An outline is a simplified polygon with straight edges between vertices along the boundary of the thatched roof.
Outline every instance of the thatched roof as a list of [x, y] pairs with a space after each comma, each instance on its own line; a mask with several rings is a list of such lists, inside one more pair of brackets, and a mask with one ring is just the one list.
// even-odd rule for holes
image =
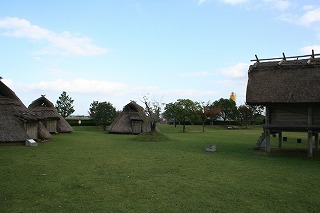
[[42, 95], [41, 97], [35, 100], [30, 104], [28, 108], [33, 112], [37, 114], [42, 120], [59, 120], [59, 117], [57, 112], [52, 102], [51, 102], [46, 98]]
[[305, 59], [285, 61], [286, 60], [279, 61], [257, 62], [249, 67], [246, 100], [248, 104], [266, 105], [272, 103], [320, 103], [320, 88], [319, 84], [320, 74], [320, 58], [313, 58], [311, 59]]
[[147, 117], [144, 111], [144, 108], [139, 105], [136, 102], [132, 101], [130, 103], [123, 107], [123, 110], [112, 123], [108, 128], [109, 133], [118, 133], [129, 134], [133, 133], [132, 124], [133, 121], [141, 121], [142, 123], [142, 132], [146, 132], [150, 131], [150, 126], [148, 121], [147, 123]]
[[33, 112], [37, 114], [37, 116], [41, 117], [42, 120], [58, 120], [57, 125], [57, 131], [61, 133], [65, 133], [72, 132], [73, 130], [69, 123], [60, 115], [54, 106], [54, 104], [48, 100], [45, 96], [42, 95], [41, 97], [35, 100], [30, 104], [28, 108]]
[[32, 122], [36, 122], [40, 119], [27, 109], [26, 107], [11, 89], [5, 85], [1, 80], [0, 82], [0, 121], [1, 119], [0, 126], [0, 142], [13, 142], [24, 141], [30, 138], [25, 130], [24, 123]]

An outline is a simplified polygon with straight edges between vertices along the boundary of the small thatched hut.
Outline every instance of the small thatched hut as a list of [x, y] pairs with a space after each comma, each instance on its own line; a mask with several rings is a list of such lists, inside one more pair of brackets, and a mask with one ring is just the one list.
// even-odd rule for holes
[[264, 129], [264, 136], [266, 140], [266, 152], [270, 152], [270, 133], [279, 133], [279, 139], [278, 148], [282, 147], [282, 131], [308, 132], [308, 155], [312, 157], [312, 137], [315, 136], [315, 146], [318, 150], [318, 135], [320, 128], [320, 88], [319, 84], [320, 74], [320, 58], [315, 58], [314, 53], [306, 59], [299, 59], [295, 56], [289, 58], [296, 58], [293, 60], [289, 60], [285, 56], [280, 60], [279, 58], [274, 60], [268, 59], [264, 62], [257, 59], [255, 64], [249, 67], [246, 102], [251, 105], [264, 105], [266, 108], [266, 115]]
[[132, 101], [130, 103], [123, 107], [123, 111], [122, 111], [108, 128], [108, 132], [112, 133], [133, 134], [139, 134], [141, 133], [150, 131], [150, 125], [148, 121], [147, 122], [147, 117], [144, 111], [144, 108], [139, 105], [136, 102]]
[[28, 108], [39, 117], [40, 117], [44, 125], [50, 133], [54, 133], [59, 132], [59, 133], [72, 132], [73, 130], [69, 123], [59, 114], [54, 106], [54, 104], [47, 99], [43, 94], [41, 97], [35, 100], [30, 104]]
[[0, 80], [0, 120], [1, 118], [0, 127], [0, 142], [22, 142], [28, 139], [49, 139], [50, 135], [43, 127], [39, 126], [39, 119], [34, 113], [30, 112], [12, 90], [8, 87]]

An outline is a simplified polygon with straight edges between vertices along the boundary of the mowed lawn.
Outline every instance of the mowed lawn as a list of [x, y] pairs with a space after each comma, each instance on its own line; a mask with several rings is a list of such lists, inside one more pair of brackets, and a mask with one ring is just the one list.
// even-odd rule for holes
[[[255, 151], [251, 149], [262, 132], [261, 128], [242, 130], [230, 130], [217, 126], [208, 126], [203, 134], [201, 126], [187, 126], [187, 133], [181, 133], [182, 126], [160, 125], [160, 131], [170, 139], [162, 142], [143, 142], [136, 140], [136, 135], [125, 135], [109, 134], [96, 127], [75, 127], [74, 133], [53, 135], [50, 141], [38, 144], [38, 147], [27, 147], [19, 145], [0, 146], [0, 212], [320, 212], [319, 194], [320, 190], [320, 153], [315, 152], [313, 158], [307, 158], [306, 133], [283, 133], [289, 140], [283, 143], [283, 150], [277, 150], [277, 138], [272, 138], [272, 153], [268, 156], [262, 151]], [[217, 147], [217, 153], [204, 152], [204, 149], [214, 143]], [[302, 138], [302, 144], [296, 144], [296, 138]]]

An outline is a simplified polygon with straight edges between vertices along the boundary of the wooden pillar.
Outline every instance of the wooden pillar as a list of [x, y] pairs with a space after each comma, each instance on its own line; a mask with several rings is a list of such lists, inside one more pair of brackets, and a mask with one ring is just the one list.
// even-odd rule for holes
[[282, 148], [282, 134], [281, 130], [278, 134], [278, 138], [279, 136], [278, 141], [278, 148]]
[[312, 137], [313, 139], [312, 135], [312, 131], [309, 130], [308, 133], [308, 157], [312, 157], [313, 153], [312, 154], [313, 150], [313, 148]]
[[319, 150], [319, 136], [318, 131], [315, 135], [315, 150]]
[[312, 106], [309, 105], [308, 108], [308, 157], [312, 157], [313, 153], [312, 154], [313, 148], [312, 140], [313, 138], [313, 133], [311, 128], [312, 122], [313, 124], [312, 119]]
[[270, 140], [270, 130], [268, 129], [265, 130], [266, 138], [266, 144], [265, 151], [268, 153], [270, 153], [271, 149]]
[[[267, 127], [267, 129], [265, 129], [266, 143], [265, 151], [268, 153], [270, 153], [271, 149], [270, 140], [270, 131]], [[265, 123], [267, 126], [270, 124], [270, 110], [269, 106], [266, 106], [266, 110]]]

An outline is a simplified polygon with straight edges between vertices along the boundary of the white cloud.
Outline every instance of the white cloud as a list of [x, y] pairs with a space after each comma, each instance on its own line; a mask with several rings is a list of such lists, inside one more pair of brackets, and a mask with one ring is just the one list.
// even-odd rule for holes
[[208, 1], [209, 0], [199, 0], [198, 3], [200, 5]]
[[235, 65], [230, 67], [220, 69], [219, 71], [224, 75], [227, 77], [232, 78], [242, 78], [246, 77], [249, 65], [248, 63], [239, 63]]
[[208, 72], [194, 72], [192, 73], [181, 73], [180, 76], [185, 77], [204, 77], [212, 75]]
[[312, 52], [313, 49], [316, 54], [320, 53], [320, 45], [312, 45], [310, 46], [306, 46], [302, 48], [299, 49], [303, 54], [310, 55]]
[[42, 81], [38, 83], [30, 84], [26, 85], [26, 88], [29, 90], [54, 91], [64, 91], [82, 93], [88, 94], [93, 93], [102, 93], [113, 94], [126, 92], [128, 88], [128, 86], [124, 84], [115, 82], [103, 81], [83, 79], [76, 79], [68, 81], [61, 79], [57, 79], [59, 80], [49, 81]]
[[319, 25], [320, 23], [320, 8], [311, 8], [313, 9], [309, 10], [298, 19], [298, 24], [308, 26], [312, 26], [310, 25], [315, 24]]
[[289, 22], [295, 24], [303, 26], [310, 27], [312, 26], [316, 28], [320, 28], [320, 8], [316, 8], [310, 5], [307, 6], [303, 8], [304, 13], [301, 15], [289, 13], [284, 14], [278, 17], [281, 20]]
[[291, 5], [290, 1], [286, 0], [264, 0], [265, 3], [269, 6], [276, 9], [280, 10], [284, 10], [288, 9]]
[[242, 4], [248, 1], [249, 0], [222, 0], [224, 3], [234, 5]]
[[63, 32], [59, 34], [42, 28], [36, 25], [32, 25], [28, 20], [22, 19], [9, 17], [5, 17], [7, 18], [0, 19], [0, 28], [4, 31], [2, 35], [19, 38], [26, 38], [35, 41], [47, 42], [49, 45], [42, 50], [37, 53], [40, 54], [56, 54], [61, 55], [84, 56], [88, 56], [104, 54], [109, 51], [105, 48], [96, 46], [92, 43], [91, 39], [87, 37], [77, 36], [67, 31]]

